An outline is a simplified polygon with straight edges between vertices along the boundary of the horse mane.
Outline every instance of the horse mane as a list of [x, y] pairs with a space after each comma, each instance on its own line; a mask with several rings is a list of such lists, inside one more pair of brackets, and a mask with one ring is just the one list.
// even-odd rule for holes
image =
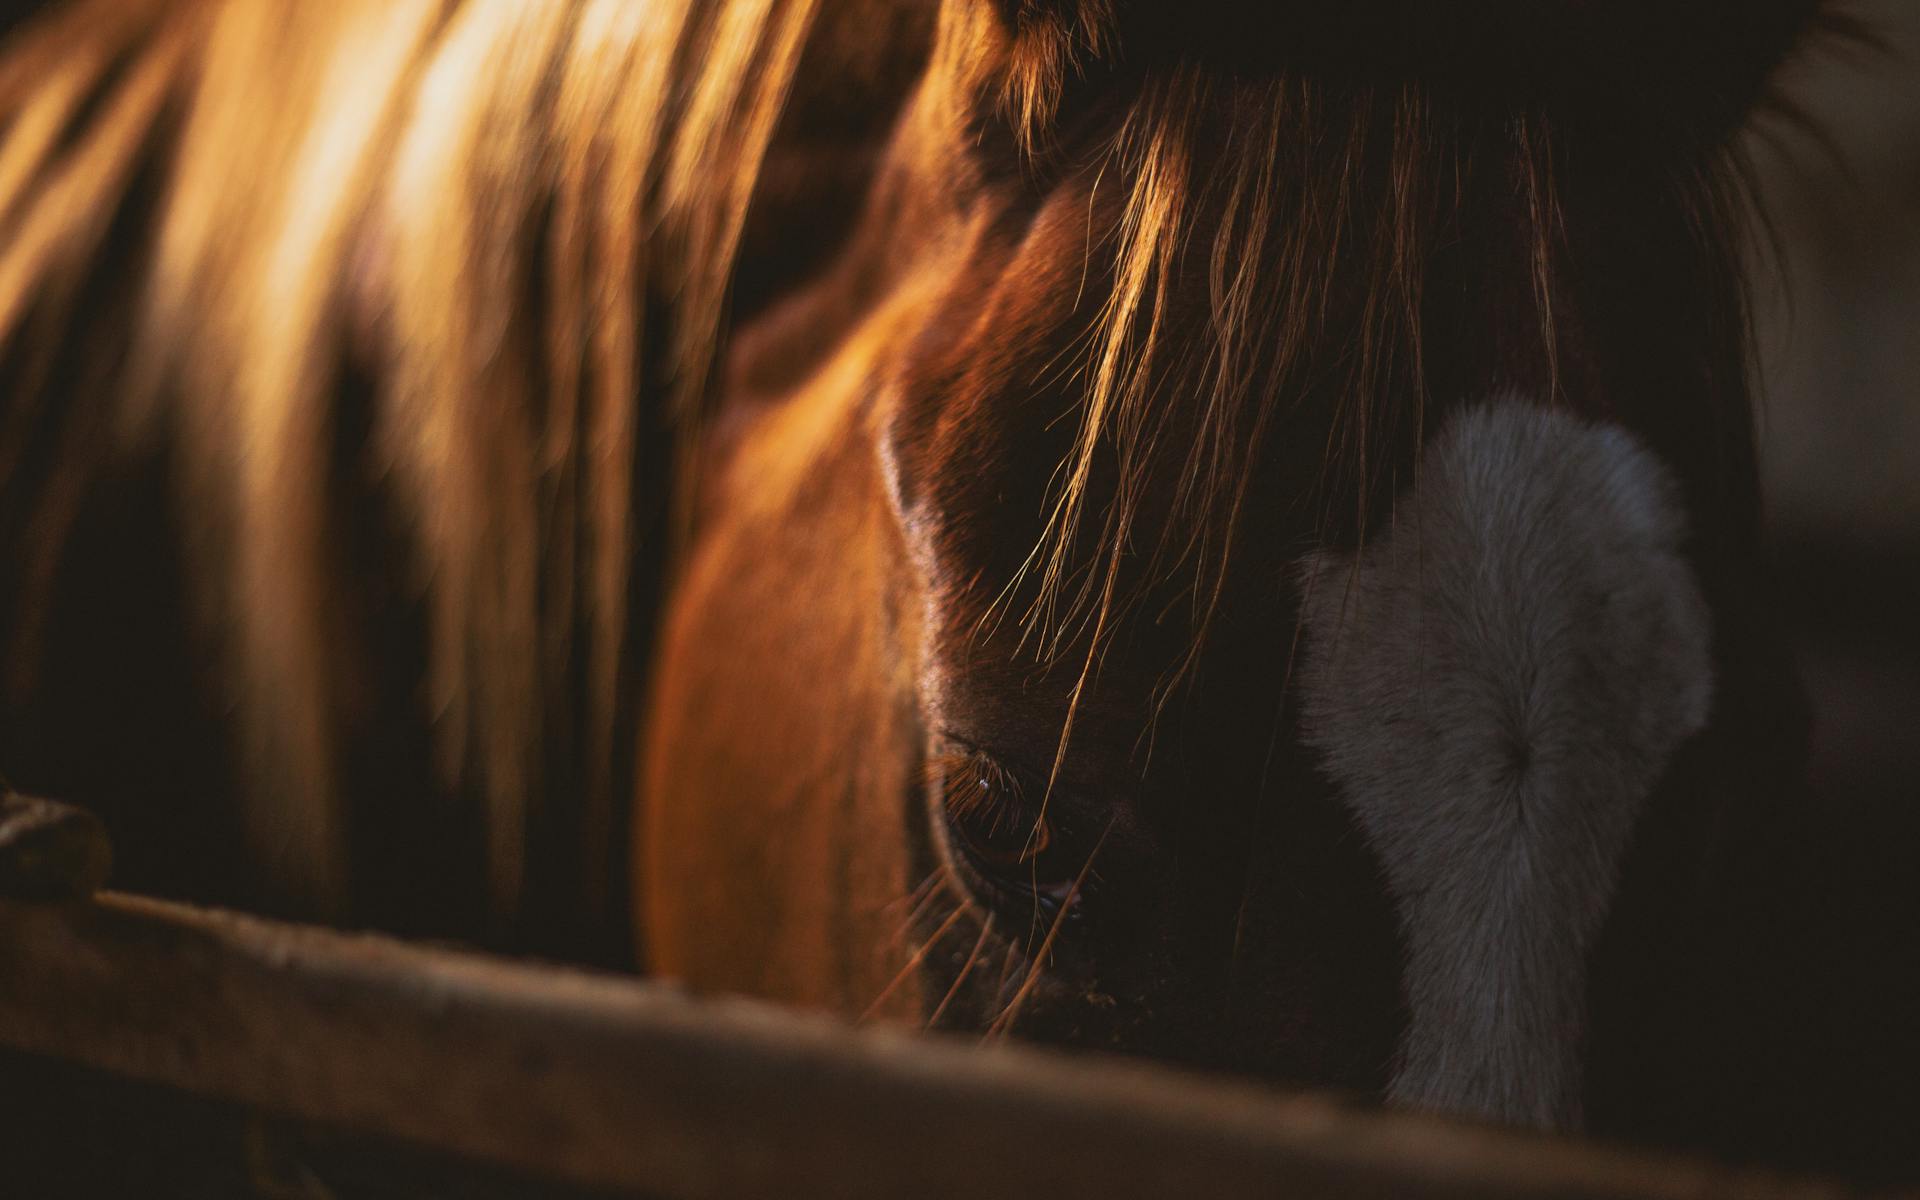
[[[686, 404], [701, 391], [756, 175], [800, 59], [818, 0], [587, 0], [549, 4], [372, 0], [269, 6], [245, 0], [78, 0], [15, 34], [0, 63], [0, 344], [18, 368], [6, 379], [0, 464], [13, 464], [41, 405], [66, 406], [59, 419], [131, 441], [166, 435], [183, 463], [185, 518], [230, 655], [252, 771], [248, 804], [256, 840], [291, 895], [327, 908], [345, 889], [343, 806], [333, 765], [339, 709], [356, 684], [337, 663], [332, 497], [343, 390], [377, 379], [371, 460], [346, 464], [348, 476], [384, 478], [402, 499], [430, 633], [427, 703], [447, 776], [484, 781], [492, 906], [511, 915], [520, 897], [528, 805], [558, 700], [583, 690], [590, 833], [606, 838], [619, 785], [610, 771], [626, 663], [643, 387], [655, 380]], [[124, 367], [98, 395], [43, 397], [33, 356], [87, 322], [82, 285], [105, 268], [136, 293]], [[136, 206], [150, 208], [150, 263], [99, 263], [111, 222]], [[37, 555], [57, 554], [60, 513], [36, 514]], [[674, 299], [669, 331], [647, 326], [649, 297]]]

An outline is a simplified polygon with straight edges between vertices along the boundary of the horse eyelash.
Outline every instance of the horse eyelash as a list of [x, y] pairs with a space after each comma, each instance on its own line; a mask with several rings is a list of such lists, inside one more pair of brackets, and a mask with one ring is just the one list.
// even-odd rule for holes
[[964, 747], [934, 756], [928, 761], [928, 787], [936, 793], [944, 813], [954, 822], [985, 820], [988, 837], [1012, 831], [1026, 832], [1031, 840], [1022, 857], [1035, 861], [1052, 846], [1054, 835], [1051, 823], [1038, 813], [1030, 813], [1024, 801], [1024, 790], [1017, 775], [982, 750]]

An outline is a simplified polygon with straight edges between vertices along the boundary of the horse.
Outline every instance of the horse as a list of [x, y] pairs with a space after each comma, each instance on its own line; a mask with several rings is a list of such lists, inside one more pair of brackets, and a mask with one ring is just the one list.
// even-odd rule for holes
[[1475, 1119], [1825, 1165], [1897, 1161], [1862, 1095], [1866, 1056], [1824, 1058], [1861, 974], [1815, 926], [1803, 702], [1769, 610], [1761, 552], [1742, 247], [1751, 225], [1739, 132], [1794, 116], [1769, 83], [1788, 56], [1858, 32], [1816, 0], [1544, 3], [916, 0], [70, 0], [13, 31], [0, 74], [0, 621], [8, 693], [0, 765], [15, 783], [98, 812], [134, 885], [315, 917], [640, 964], [657, 975], [875, 1021], [1147, 1056]]

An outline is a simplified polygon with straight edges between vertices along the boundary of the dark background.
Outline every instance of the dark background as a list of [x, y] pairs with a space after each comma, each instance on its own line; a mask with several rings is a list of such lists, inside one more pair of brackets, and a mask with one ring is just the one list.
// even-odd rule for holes
[[1882, 37], [1881, 48], [1816, 44], [1782, 76], [1781, 88], [1810, 115], [1823, 136], [1754, 134], [1749, 141], [1781, 253], [1757, 250], [1753, 270], [1761, 381], [1759, 417], [1774, 564], [1814, 711], [1815, 792], [1834, 803], [1905, 807], [1920, 799], [1920, 6], [1909, 0], [1865, 0], [1848, 6]]

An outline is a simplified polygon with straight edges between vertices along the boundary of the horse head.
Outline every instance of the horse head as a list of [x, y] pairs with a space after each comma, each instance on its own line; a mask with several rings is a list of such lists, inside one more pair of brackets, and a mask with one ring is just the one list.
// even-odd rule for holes
[[1739, 177], [1727, 140], [1811, 15], [1809, 4], [1179, 5], [1123, 0], [953, 0], [941, 6], [837, 261], [739, 327], [702, 459], [702, 500], [654, 691], [642, 874], [653, 950], [669, 972], [944, 1027], [1111, 1047], [1396, 1097], [1410, 1104], [1551, 1127], [1578, 1126], [1591, 1088], [1582, 1061], [1618, 1005], [1644, 1014], [1648, 982], [1608, 957], [1648, 895], [1666, 895], [1679, 833], [1795, 774], [1793, 706], [1750, 610], [1756, 497], [1737, 244]]

